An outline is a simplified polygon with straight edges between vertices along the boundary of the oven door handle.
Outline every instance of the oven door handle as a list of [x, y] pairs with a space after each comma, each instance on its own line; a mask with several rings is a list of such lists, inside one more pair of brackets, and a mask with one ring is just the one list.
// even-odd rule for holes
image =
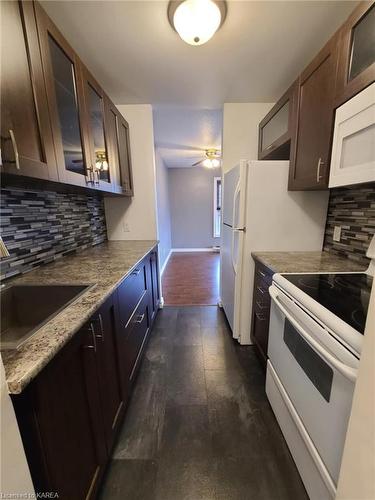
[[271, 297], [277, 306], [298, 332], [313, 349], [322, 356], [325, 361], [332, 366], [346, 378], [354, 383], [357, 378], [357, 370], [343, 363], [335, 357], [328, 351], [308, 333], [306, 331], [292, 316], [281, 302], [278, 294], [275, 290], [275, 287], [271, 286], [269, 292]]

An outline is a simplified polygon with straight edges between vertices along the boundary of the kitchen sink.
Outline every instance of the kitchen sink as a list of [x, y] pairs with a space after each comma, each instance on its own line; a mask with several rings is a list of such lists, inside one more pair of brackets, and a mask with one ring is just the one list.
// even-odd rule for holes
[[19, 347], [45, 324], [75, 300], [92, 285], [33, 285], [25, 284], [7, 287], [1, 290], [0, 294], [1, 304], [0, 350], [16, 349]]

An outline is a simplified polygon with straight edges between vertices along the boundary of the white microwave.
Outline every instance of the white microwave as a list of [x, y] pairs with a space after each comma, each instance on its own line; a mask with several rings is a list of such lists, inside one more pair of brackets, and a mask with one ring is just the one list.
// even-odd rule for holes
[[329, 188], [348, 185], [371, 182], [375, 181], [375, 82], [338, 108], [336, 111], [329, 182]]

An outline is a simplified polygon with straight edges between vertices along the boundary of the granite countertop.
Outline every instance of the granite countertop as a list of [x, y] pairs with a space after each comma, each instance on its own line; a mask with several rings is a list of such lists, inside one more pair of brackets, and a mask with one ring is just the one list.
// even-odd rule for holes
[[36, 284], [40, 285], [55, 284], [93, 284], [90, 288], [53, 318], [16, 350], [3, 351], [1, 355], [3, 360], [9, 392], [13, 394], [21, 393], [28, 384], [95, 312], [98, 308], [111, 294], [116, 288], [120, 281], [157, 245], [157, 241], [108, 241], [72, 256], [67, 256], [12, 280], [10, 284]]
[[341, 257], [325, 251], [315, 251], [313, 252], [253, 252], [252, 257], [274, 272], [281, 273], [338, 272], [354, 272], [366, 270], [367, 266], [362, 265], [349, 259]]

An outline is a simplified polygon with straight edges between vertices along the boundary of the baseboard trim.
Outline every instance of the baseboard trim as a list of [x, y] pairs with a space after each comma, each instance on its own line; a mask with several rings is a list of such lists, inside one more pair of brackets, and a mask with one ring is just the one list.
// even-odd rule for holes
[[202, 248], [174, 248], [172, 249], [172, 253], [185, 252], [214, 252], [216, 253], [213, 247], [206, 247]]
[[173, 250], [171, 249], [168, 254], [162, 267], [160, 271], [160, 276], [162, 276], [165, 269], [171, 256]]

